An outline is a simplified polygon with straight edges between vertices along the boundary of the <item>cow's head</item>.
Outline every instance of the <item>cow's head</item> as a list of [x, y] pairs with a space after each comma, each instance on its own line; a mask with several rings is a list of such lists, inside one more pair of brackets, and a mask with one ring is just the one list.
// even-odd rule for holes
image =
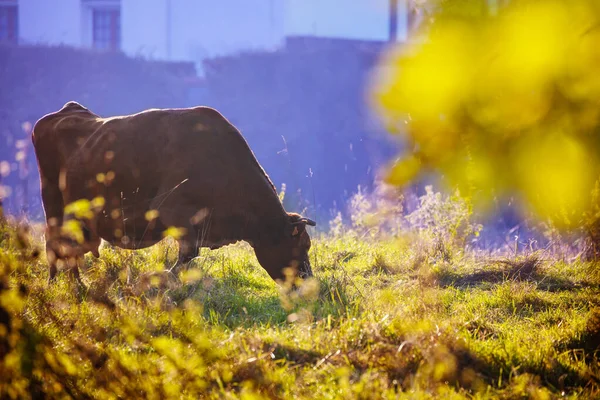
[[286, 269], [290, 268], [290, 270], [294, 272], [301, 278], [305, 278], [313, 276], [308, 254], [311, 244], [310, 236], [306, 230], [306, 226], [316, 226], [315, 222], [298, 214], [292, 213], [288, 213], [287, 218], [282, 237], [277, 240], [273, 243], [265, 243], [255, 246], [255, 251], [258, 261], [274, 280], [280, 279], [285, 281], [286, 277]]

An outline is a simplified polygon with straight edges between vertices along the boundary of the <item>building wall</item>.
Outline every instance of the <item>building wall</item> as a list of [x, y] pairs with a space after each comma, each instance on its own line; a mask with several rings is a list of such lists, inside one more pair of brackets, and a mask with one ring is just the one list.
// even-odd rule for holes
[[168, 12], [168, 4], [174, 2], [171, 0], [121, 0], [121, 47], [123, 51], [129, 55], [136, 56], [141, 56], [153, 59], [168, 59], [169, 35], [167, 22]]
[[35, 0], [18, 0], [19, 30], [19, 41], [23, 44], [42, 44], [55, 45], [62, 44], [76, 46], [82, 46], [81, 0], [61, 0], [57, 1]]
[[172, 33], [170, 51], [170, 57], [176, 60], [183, 60], [190, 59], [197, 61], [207, 56], [215, 56], [234, 53], [246, 50], [258, 49], [262, 50], [280, 47], [284, 41], [283, 21], [284, 9], [281, 0], [221, 0], [217, 2], [210, 0], [167, 0], [172, 4], [171, 21]]
[[[389, 0], [286, 0], [287, 9], [285, 16], [286, 35], [293, 36], [312, 36], [366, 40], [389, 40]], [[398, 0], [398, 16], [397, 39], [404, 41], [407, 37], [407, 0]]]
[[[64, 44], [79, 47], [92, 47], [91, 7], [121, 7], [121, 49], [129, 55], [153, 59], [200, 62], [203, 58], [254, 50], [268, 50], [282, 47], [286, 37], [295, 35], [370, 40], [387, 40], [389, 36], [389, 0], [218, 0], [123, 0], [18, 0], [19, 10], [19, 36], [22, 43]], [[404, 40], [407, 35], [407, 0], [398, 0], [398, 40]]]
[[281, 47], [284, 42], [284, 5], [281, 0], [221, 0], [217, 2], [210, 0], [121, 0], [122, 26], [122, 49], [129, 55], [140, 55], [151, 58], [179, 61], [200, 61], [206, 57], [235, 53], [245, 50], [259, 49], [263, 50]]

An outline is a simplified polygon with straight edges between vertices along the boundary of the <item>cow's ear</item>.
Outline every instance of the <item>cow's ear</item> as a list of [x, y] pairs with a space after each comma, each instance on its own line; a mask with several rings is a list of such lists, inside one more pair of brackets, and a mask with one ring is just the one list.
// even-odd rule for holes
[[295, 237], [301, 234], [305, 231], [306, 226], [304, 223], [298, 222], [299, 223], [294, 223], [292, 227], [292, 237]]
[[293, 213], [289, 213], [290, 223], [287, 229], [292, 229], [287, 231], [288, 236], [291, 232], [291, 237], [295, 237], [303, 233], [306, 229], [307, 225], [311, 226], [315, 226], [317, 224], [313, 220], [303, 217], [298, 214]]
[[316, 226], [316, 222], [308, 218], [302, 218], [302, 220], [300, 220], [306, 224], [306, 225], [313, 226], [313, 227]]
[[316, 222], [308, 218], [302, 217], [295, 221], [291, 223], [294, 225], [303, 225], [303, 226], [307, 225], [312, 226], [316, 226]]

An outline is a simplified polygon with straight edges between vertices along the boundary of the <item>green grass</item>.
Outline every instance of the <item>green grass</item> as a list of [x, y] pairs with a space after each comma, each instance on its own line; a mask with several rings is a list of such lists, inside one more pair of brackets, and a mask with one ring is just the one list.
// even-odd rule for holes
[[311, 254], [316, 279], [305, 283], [297, 293], [278, 287], [261, 268], [248, 245], [237, 245], [214, 251], [204, 250], [179, 282], [163, 270], [175, 263], [176, 247], [170, 240], [137, 253], [103, 246], [100, 259], [87, 258], [83, 278], [90, 289], [80, 297], [64, 272], [53, 286], [48, 286], [45, 256], [38, 254], [42, 241], [4, 226], [0, 241], [0, 397], [35, 397], [42, 394], [52, 398], [376, 398], [600, 398], [600, 267], [595, 263], [549, 261], [537, 255], [503, 259], [474, 255], [458, 248], [442, 258], [411, 242], [391, 239], [362, 240], [352, 236], [316, 238]]

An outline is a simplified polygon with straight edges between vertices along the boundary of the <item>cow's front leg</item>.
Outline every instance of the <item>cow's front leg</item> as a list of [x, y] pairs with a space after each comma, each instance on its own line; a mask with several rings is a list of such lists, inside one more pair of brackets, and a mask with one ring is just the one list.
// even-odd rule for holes
[[183, 238], [178, 240], [179, 248], [178, 259], [176, 263], [171, 270], [176, 276], [183, 268], [187, 268], [188, 264], [195, 258], [199, 255], [199, 248], [196, 243], [189, 240], [189, 238]]
[[198, 256], [199, 252], [199, 248], [193, 243], [191, 243], [187, 240], [179, 240], [179, 249], [178, 262], [182, 264], [186, 264]]

